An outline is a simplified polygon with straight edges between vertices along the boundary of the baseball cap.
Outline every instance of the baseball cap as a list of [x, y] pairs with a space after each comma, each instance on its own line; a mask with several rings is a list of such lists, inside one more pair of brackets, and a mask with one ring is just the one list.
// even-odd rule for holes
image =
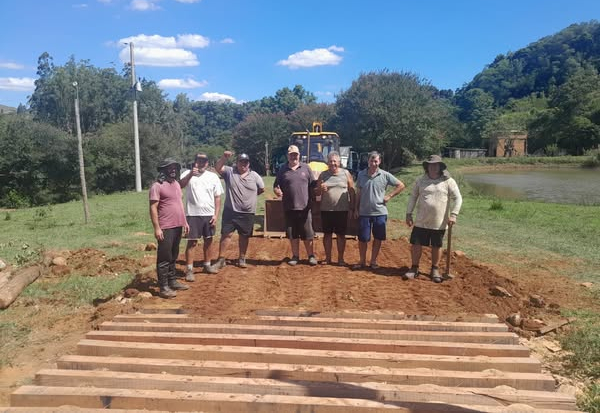
[[249, 161], [250, 159], [248, 155], [244, 153], [240, 154], [239, 154], [237, 158], [237, 161]]
[[208, 156], [204, 153], [198, 153], [196, 156], [196, 158], [197, 160], [208, 161]]
[[296, 153], [300, 154], [299, 149], [296, 145], [290, 145], [288, 148], [288, 154], [292, 153]]

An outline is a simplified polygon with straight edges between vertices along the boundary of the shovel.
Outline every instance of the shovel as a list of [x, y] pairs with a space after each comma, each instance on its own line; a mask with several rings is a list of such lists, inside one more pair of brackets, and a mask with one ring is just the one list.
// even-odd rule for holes
[[446, 270], [443, 276], [444, 279], [449, 280], [453, 279], [455, 277], [450, 272], [451, 255], [452, 251], [451, 249], [452, 245], [452, 229], [453, 225], [449, 225], [448, 228], [447, 246], [446, 255]]

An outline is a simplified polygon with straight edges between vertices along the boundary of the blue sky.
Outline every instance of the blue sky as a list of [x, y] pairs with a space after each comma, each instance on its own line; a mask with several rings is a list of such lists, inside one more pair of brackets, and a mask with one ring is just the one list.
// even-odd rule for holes
[[213, 100], [226, 99], [241, 103], [272, 95], [279, 89], [299, 84], [315, 94], [319, 101], [331, 102], [363, 72], [385, 69], [414, 72], [441, 89], [457, 89], [470, 80], [499, 54], [517, 50], [545, 36], [551, 35], [572, 24], [600, 18], [600, 0], [429, 0], [413, 1], [391, 0], [143, 0], [20, 0], [3, 2], [0, 14], [0, 104], [14, 106], [26, 102], [33, 89], [38, 57], [45, 51], [52, 56], [56, 65], [64, 65], [72, 54], [77, 61], [85, 59], [97, 67], [114, 67], [119, 71], [129, 59], [129, 49], [124, 42], [133, 42], [137, 75], [157, 82], [170, 98], [184, 92], [193, 100]]

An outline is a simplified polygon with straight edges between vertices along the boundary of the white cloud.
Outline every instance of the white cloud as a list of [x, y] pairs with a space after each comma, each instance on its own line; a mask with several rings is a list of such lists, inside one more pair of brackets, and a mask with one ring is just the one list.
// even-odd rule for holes
[[207, 86], [208, 82], [204, 80], [199, 82], [193, 79], [163, 79], [158, 82], [158, 86], [165, 89], [190, 89], [199, 88]]
[[109, 4], [113, 1], [111, 0], [96, 0], [99, 2], [105, 4]]
[[215, 92], [206, 92], [201, 95], [199, 100], [206, 101], [229, 101], [235, 103], [240, 103], [233, 97], [229, 95], [224, 94]]
[[220, 43], [225, 44], [231, 44], [235, 43], [233, 39], [229, 38], [225, 38], [220, 41]]
[[33, 91], [35, 88], [35, 78], [17, 78], [10, 77], [6, 78], [0, 78], [0, 90], [21, 91]]
[[186, 34], [184, 35], [178, 35], [177, 42], [177, 46], [181, 47], [198, 48], [203, 48], [208, 46], [210, 42], [209, 38], [196, 34]]
[[118, 40], [117, 44], [132, 43], [137, 47], [166, 48], [203, 48], [208, 46], [210, 42], [209, 38], [196, 34], [192, 34], [178, 35], [177, 38], [172, 36], [150, 35], [141, 34], [129, 37]]
[[286, 66], [292, 69], [304, 68], [327, 65], [338, 65], [342, 60], [342, 56], [336, 54], [344, 51], [343, 47], [331, 46], [328, 49], [321, 48], [310, 50], [306, 50], [292, 54], [287, 59], [278, 61], [278, 65]]
[[200, 2], [202, 0], [174, 0], [180, 3], [186, 3], [188, 4]]
[[130, 8], [133, 10], [138, 11], [151, 11], [160, 9], [160, 7], [156, 4], [157, 0], [132, 0], [130, 4]]
[[[174, 67], [183, 67], [198, 66], [199, 62], [195, 54], [187, 50], [176, 48], [164, 48], [142, 47], [136, 47], [135, 49], [134, 56], [135, 64], [141, 66]], [[119, 55], [120, 60], [125, 63], [130, 61], [129, 48], [123, 48]]]
[[87, 8], [88, 6], [88, 4], [84, 3], [80, 3], [82, 4], [75, 4], [71, 7], [76, 8]]
[[0, 68], [5, 69], [10, 69], [17, 70], [22, 69], [25, 67], [23, 65], [11, 62], [4, 62], [0, 61]]
[[316, 96], [333, 97], [333, 92], [327, 91], [318, 91], [314, 93]]

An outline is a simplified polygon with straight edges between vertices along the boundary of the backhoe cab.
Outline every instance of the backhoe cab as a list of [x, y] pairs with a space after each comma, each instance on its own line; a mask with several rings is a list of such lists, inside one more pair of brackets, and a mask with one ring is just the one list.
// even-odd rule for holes
[[315, 179], [323, 171], [327, 169], [327, 157], [330, 152], [335, 151], [339, 153], [340, 147], [340, 138], [338, 134], [334, 132], [323, 132], [322, 122], [313, 122], [312, 127], [312, 131], [298, 132], [293, 132], [290, 138], [289, 144], [299, 146], [301, 161], [308, 164], [315, 175]]

